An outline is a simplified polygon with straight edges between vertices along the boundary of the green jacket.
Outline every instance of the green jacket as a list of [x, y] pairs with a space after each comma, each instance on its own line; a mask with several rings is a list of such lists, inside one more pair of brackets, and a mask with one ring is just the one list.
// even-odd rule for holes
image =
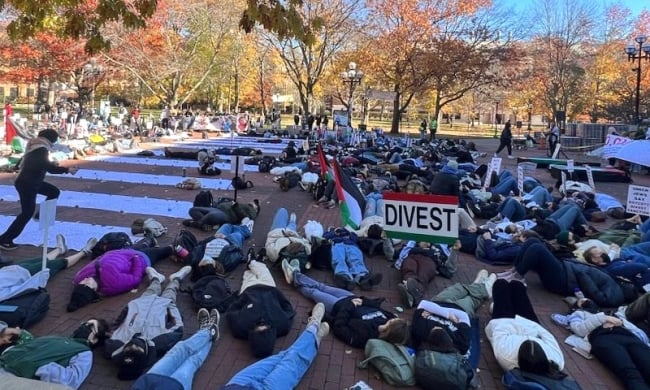
[[434, 119], [429, 122], [429, 129], [433, 131], [436, 130], [437, 130], [437, 120]]
[[57, 336], [45, 336], [35, 338], [31, 341], [8, 348], [0, 357], [0, 364], [8, 371], [18, 376], [26, 378], [35, 379], [35, 374], [38, 368], [49, 363], [55, 362], [62, 366], [68, 366], [70, 359], [81, 352], [90, 351], [90, 347], [82, 342], [70, 338]]

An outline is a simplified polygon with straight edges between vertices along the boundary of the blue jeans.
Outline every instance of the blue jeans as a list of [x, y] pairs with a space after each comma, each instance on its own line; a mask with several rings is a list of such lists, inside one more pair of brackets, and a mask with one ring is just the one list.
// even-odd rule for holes
[[332, 264], [335, 275], [342, 275], [349, 280], [354, 280], [358, 282], [361, 277], [368, 274], [368, 270], [365, 264], [363, 255], [359, 247], [355, 245], [349, 245], [342, 243], [336, 243], [331, 247], [332, 255]]
[[384, 208], [383, 195], [380, 193], [371, 193], [366, 196], [366, 205], [363, 217], [366, 218], [372, 216], [377, 216], [384, 217]]
[[549, 220], [555, 223], [560, 229], [560, 231], [567, 231], [574, 227], [582, 225], [589, 225], [583, 214], [581, 209], [577, 205], [570, 203], [563, 206], [559, 209], [546, 218], [546, 220]]
[[524, 206], [520, 202], [513, 198], [506, 198], [501, 204], [498, 209], [498, 212], [504, 217], [508, 218], [510, 221], [517, 222], [524, 219], [526, 215], [526, 210]]
[[294, 283], [298, 288], [300, 293], [307, 298], [308, 298], [317, 303], [320, 302], [324, 304], [326, 312], [330, 313], [333, 307], [340, 299], [354, 295], [352, 292], [325, 284], [317, 281], [297, 271], [293, 273]]
[[292, 389], [297, 387], [305, 373], [308, 369], [316, 356], [318, 351], [317, 337], [316, 334], [318, 330], [316, 325], [312, 325], [303, 332], [290, 347], [285, 350], [261, 360], [241, 370], [229, 381], [227, 385], [233, 384], [243, 386], [249, 386], [257, 390], [276, 389]]
[[284, 208], [278, 209], [273, 218], [270, 230], [278, 229], [279, 228], [286, 229], [294, 231], [298, 231], [295, 223], [290, 223], [290, 219], [288, 211]]
[[506, 197], [509, 196], [510, 192], [517, 190], [517, 180], [510, 175], [499, 181], [497, 185], [491, 188], [491, 192], [494, 194], [498, 194], [502, 195]]
[[402, 162], [402, 158], [399, 152], [394, 152], [391, 156], [388, 163], [391, 164], [397, 164]]
[[236, 245], [242, 247], [244, 240], [250, 237], [251, 233], [247, 226], [227, 224], [223, 224], [216, 232], [223, 234], [227, 240]]
[[201, 367], [210, 351], [212, 344], [210, 332], [206, 329], [201, 329], [189, 338], [175, 344], [173, 348], [166, 353], [163, 357], [150, 368], [147, 374], [155, 374], [170, 377], [180, 382], [185, 390], [191, 390], [192, 386], [193, 378], [197, 370]]
[[641, 242], [646, 242], [650, 241], [650, 218], [648, 218], [644, 223], [640, 225], [639, 230], [643, 233], [641, 238]]
[[620, 254], [620, 258], [627, 260], [632, 260], [637, 263], [642, 263], [650, 267], [650, 242], [642, 242], [637, 244], [626, 247], [621, 249]]
[[528, 194], [530, 196], [526, 198], [531, 202], [536, 202], [540, 207], [549, 202], [552, 202], [553, 200], [552, 196], [549, 194], [547, 189], [541, 186], [537, 186], [532, 189]]

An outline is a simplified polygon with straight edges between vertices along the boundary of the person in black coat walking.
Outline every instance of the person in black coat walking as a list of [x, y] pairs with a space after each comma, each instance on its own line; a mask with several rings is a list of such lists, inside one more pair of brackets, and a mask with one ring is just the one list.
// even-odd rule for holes
[[511, 123], [509, 119], [505, 124], [505, 125], [500, 136], [500, 144], [498, 148], [495, 153], [495, 157], [506, 147], [508, 151], [508, 158], [513, 159], [512, 152], [512, 139], [513, 137], [511, 127]]
[[18, 248], [13, 240], [20, 235], [29, 221], [35, 215], [37, 194], [45, 195], [46, 200], [57, 199], [61, 191], [55, 186], [44, 181], [46, 173], [57, 174], [69, 173], [74, 175], [77, 171], [78, 167], [63, 167], [49, 160], [49, 154], [59, 137], [58, 132], [53, 129], [46, 129], [39, 132], [37, 137], [32, 139], [27, 143], [24, 156], [19, 164], [19, 172], [15, 182], [15, 186], [20, 199], [21, 211], [11, 225], [0, 237], [0, 249], [11, 250]]

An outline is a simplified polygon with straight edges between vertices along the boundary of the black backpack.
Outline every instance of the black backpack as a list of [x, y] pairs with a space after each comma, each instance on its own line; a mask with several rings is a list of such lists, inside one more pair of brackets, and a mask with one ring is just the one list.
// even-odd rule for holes
[[262, 173], [266, 173], [271, 171], [270, 170], [274, 167], [276, 162], [275, 157], [269, 156], [264, 156], [261, 160], [258, 165], [258, 171]]
[[6, 311], [0, 311], [0, 321], [6, 322], [9, 327], [16, 327], [27, 328], [43, 319], [49, 310], [50, 296], [46, 289], [39, 288], [37, 289], [30, 289], [23, 292], [18, 295], [6, 300], [0, 302], [0, 305], [5, 306]]
[[178, 233], [174, 239], [173, 243], [174, 247], [180, 245], [190, 253], [197, 245], [198, 241], [195, 235], [191, 232], [187, 230], [183, 229]]
[[321, 175], [318, 180], [312, 188], [313, 196], [314, 200], [316, 200], [316, 201], [320, 199], [324, 196], [328, 180], [327, 180], [326, 176], [322, 175]]
[[247, 181], [241, 177], [237, 176], [232, 179], [231, 184], [234, 189], [240, 190], [244, 190], [249, 188], [253, 188], [254, 185], [253, 185], [252, 181], [249, 180]]
[[210, 190], [201, 190], [195, 197], [193, 204], [194, 207], [213, 207], [213, 196]]
[[126, 233], [122, 232], [110, 232], [102, 236], [95, 246], [92, 249], [92, 253], [93, 257], [98, 257], [111, 250], [127, 248], [131, 247], [133, 244], [130, 238]]
[[216, 309], [221, 312], [225, 312], [236, 296], [226, 279], [218, 275], [206, 275], [197, 280], [192, 287], [191, 292], [193, 301], [197, 308]]

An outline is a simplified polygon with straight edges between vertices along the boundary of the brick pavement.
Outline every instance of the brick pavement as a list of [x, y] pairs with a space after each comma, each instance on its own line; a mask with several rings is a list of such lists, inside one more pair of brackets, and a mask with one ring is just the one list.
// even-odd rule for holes
[[[284, 193], [272, 182], [270, 174], [250, 173], [246, 176], [256, 184], [254, 188], [240, 193], [240, 201], [260, 200], [262, 209], [251, 238], [245, 246], [262, 247], [274, 212], [281, 206], [297, 213], [299, 226], [303, 226], [308, 220], [319, 220], [325, 227], [340, 224], [339, 211], [314, 207], [309, 196], [297, 188]], [[373, 370], [361, 370], [356, 367], [364, 352], [347, 347], [330, 335], [322, 342], [318, 356], [300, 384], [299, 389], [325, 389], [340, 390], [362, 379], [375, 389], [384, 389], [392, 387], [380, 381]], [[67, 313], [65, 309], [71, 290], [71, 281], [74, 274], [86, 261], [57, 275], [48, 285], [52, 298], [50, 310], [46, 318], [31, 329], [37, 335], [55, 334], [68, 335], [81, 322], [90, 317], [99, 316], [112, 320], [129, 300], [140, 295], [146, 287], [144, 282], [137, 291], [106, 299], [72, 313]], [[569, 333], [550, 322], [549, 314], [566, 310], [566, 306], [558, 297], [543, 290], [536, 275], [528, 276], [529, 294], [542, 323], [557, 337], [565, 352], [567, 371], [586, 389], [621, 389], [620, 383], [598, 361], [587, 361], [561, 342]], [[224, 383], [240, 369], [255, 361], [250, 352], [247, 343], [233, 338], [227, 326], [222, 324], [221, 339], [214, 346], [204, 366], [195, 376], [194, 389], [213, 389]], [[91, 182], [56, 176], [48, 179], [63, 190], [71, 190], [192, 200], [195, 192], [171, 188], [123, 183]], [[142, 199], [143, 214], [139, 215], [60, 207], [57, 214], [60, 220], [130, 226], [133, 219], [146, 216], [146, 200]], [[272, 269], [279, 287], [294, 304], [297, 313], [292, 330], [287, 337], [277, 339], [276, 352], [290, 345], [303, 328], [312, 304], [286, 285], [279, 266]], [[101, 349], [96, 351], [93, 370], [81, 389], [128, 389], [131, 383], [117, 380], [115, 367], [103, 357]], [[368, 295], [386, 297], [386, 308], [401, 306], [395, 285], [400, 282], [398, 273], [384, 259], [372, 258], [367, 260], [370, 269], [385, 274], [382, 284]], [[481, 332], [480, 384], [483, 389], [499, 389], [501, 372], [483, 331]], [[437, 278], [429, 287], [427, 297], [455, 282], [472, 282], [477, 271], [486, 266], [468, 255], [461, 254], [458, 273], [452, 280]], [[190, 297], [186, 294], [180, 294], [178, 304], [184, 317], [186, 337], [194, 332], [198, 327]], [[160, 240], [161, 245], [169, 244], [182, 226], [179, 219], [155, 217], [170, 229]], [[26, 246], [12, 252], [4, 252], [3, 256], [13, 260], [41, 256], [38, 248]], [[624, 200], [628, 185], [617, 183], [597, 183], [597, 188]], [[122, 169], [131, 171], [178, 175], [174, 168], [124, 165]], [[492, 139], [475, 140], [479, 149], [488, 152], [487, 161], [498, 144]], [[17, 203], [0, 201], [0, 214], [17, 214]], [[234, 288], [241, 284], [242, 266], [227, 277]], [[165, 261], [156, 268], [168, 275], [179, 268], [170, 261]], [[312, 276], [325, 282], [332, 282], [332, 274], [321, 271], [311, 271]], [[489, 321], [488, 305], [484, 305], [478, 312], [482, 327]], [[73, 163], [86, 168], [101, 168], [102, 162], [77, 161]], [[641, 185], [650, 185], [650, 176], [636, 174], [633, 181]], [[538, 177], [549, 185], [553, 182], [548, 171], [538, 170]], [[542, 150], [515, 151], [515, 155], [542, 156]], [[12, 184], [13, 174], [0, 175], [0, 184]], [[516, 160], [503, 159], [505, 168], [514, 168]], [[410, 320], [413, 311], [407, 310], [399, 316]], [[233, 195], [227, 191], [216, 191], [216, 196]], [[488, 267], [491, 272], [500, 271], [505, 267]], [[205, 232], [195, 231], [199, 238], [207, 236]], [[160, 144], [148, 144], [152, 148], [164, 146]], [[610, 225], [611, 219], [599, 227]]]

